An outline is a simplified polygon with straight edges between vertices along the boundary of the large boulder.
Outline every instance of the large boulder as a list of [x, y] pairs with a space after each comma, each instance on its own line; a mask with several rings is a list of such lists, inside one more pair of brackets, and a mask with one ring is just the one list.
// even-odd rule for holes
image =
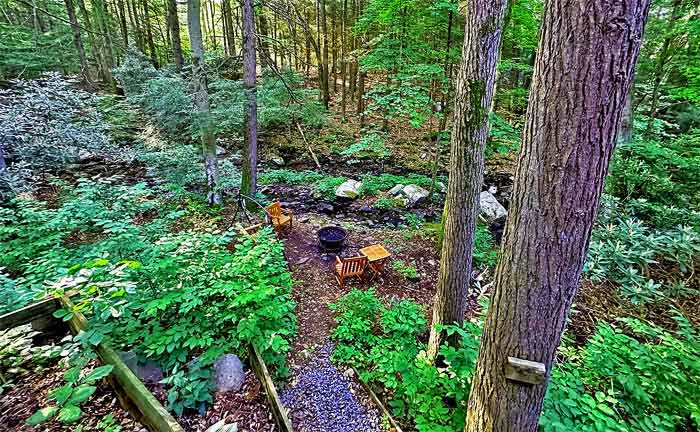
[[493, 194], [488, 191], [483, 191], [480, 195], [480, 213], [487, 221], [490, 224], [507, 216], [507, 211], [504, 206], [500, 204]]
[[343, 183], [336, 188], [335, 194], [337, 197], [344, 198], [354, 199], [359, 196], [362, 183], [355, 180], [349, 179]]
[[240, 360], [235, 354], [227, 354], [220, 357], [214, 364], [214, 386], [217, 391], [225, 392], [228, 391], [238, 391], [244, 383], [245, 375], [242, 362]]
[[404, 197], [404, 202], [407, 207], [412, 207], [421, 203], [426, 200], [429, 196], [429, 192], [423, 188], [417, 185], [409, 184], [402, 189], [401, 193]]

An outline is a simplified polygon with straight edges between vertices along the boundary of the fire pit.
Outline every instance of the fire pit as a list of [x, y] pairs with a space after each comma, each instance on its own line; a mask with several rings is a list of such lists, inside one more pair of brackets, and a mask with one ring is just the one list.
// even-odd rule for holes
[[326, 226], [319, 229], [317, 234], [321, 248], [327, 251], [338, 251], [342, 248], [347, 237], [347, 232], [343, 228], [336, 226]]

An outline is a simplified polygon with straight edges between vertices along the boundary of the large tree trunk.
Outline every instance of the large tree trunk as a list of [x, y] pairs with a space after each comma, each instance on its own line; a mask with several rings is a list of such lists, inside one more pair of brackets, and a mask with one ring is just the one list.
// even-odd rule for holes
[[177, 7], [177, 0], [168, 0], [168, 14], [167, 16], [169, 32], [174, 61], [177, 71], [181, 71], [184, 63], [180, 35], [180, 31]]
[[85, 52], [82, 41], [80, 27], [76, 15], [75, 7], [72, 0], [65, 0], [65, 5], [73, 35], [74, 45], [79, 57], [81, 68], [81, 73], [86, 80], [90, 81], [89, 73], [89, 69], [86, 58]]
[[[470, 280], [475, 227], [479, 209], [479, 195], [482, 189], [485, 145], [489, 134], [489, 118], [495, 87], [497, 61], [507, 0], [470, 0], [467, 7], [462, 59], [457, 80], [453, 123], [448, 187], [444, 212], [444, 234], [438, 282], [433, 309], [433, 317], [428, 352], [429, 357], [435, 360], [445, 332], [437, 331], [436, 325], [462, 323]], [[454, 338], [449, 338], [448, 342], [454, 343]]]
[[257, 186], [257, 107], [256, 80], [256, 55], [255, 48], [256, 44], [255, 21], [253, 5], [253, 0], [243, 0], [243, 52], [244, 74], [244, 86], [246, 97], [246, 106], [244, 112], [244, 125], [245, 129], [244, 140], [244, 154], [242, 165], [241, 192], [246, 195], [254, 197]]
[[[512, 199], [490, 307], [483, 332], [481, 347], [468, 404], [466, 432], [535, 432], [554, 358], [572, 301], [577, 290], [610, 158], [615, 144], [623, 109], [631, 83], [650, 0], [591, 0], [584, 2], [546, 0], [544, 10], [539, 45]], [[509, 356], [543, 364], [546, 371], [541, 384], [525, 384], [506, 378], [505, 371]]]
[[327, 22], [325, 6], [325, 0], [319, 0], [318, 6], [319, 8], [319, 15], [322, 37], [322, 60], [321, 69], [319, 69], [322, 98], [325, 107], [328, 108], [330, 100], [329, 87], [329, 50], [328, 41]]
[[151, 61], [154, 67], [158, 69], [159, 64], [154, 42], [152, 29], [149, 11], [148, 4], [148, 0], [143, 0], [142, 2], [143, 6], [147, 40]]
[[210, 108], [206, 73], [204, 61], [204, 50], [200, 17], [200, 0], [188, 0], [188, 26], [192, 57], [192, 78], [195, 104], [200, 116], [199, 121], [202, 146], [208, 190], [208, 203], [213, 204], [221, 204], [221, 195], [218, 189], [219, 180], [218, 165], [216, 154], [216, 144], [209, 116]]

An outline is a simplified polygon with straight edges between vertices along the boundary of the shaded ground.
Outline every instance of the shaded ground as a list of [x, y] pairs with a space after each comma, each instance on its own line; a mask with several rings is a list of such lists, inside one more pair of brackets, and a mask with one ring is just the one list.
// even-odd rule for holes
[[[240, 432], [270, 432], [279, 430], [268, 407], [264, 389], [254, 372], [248, 368], [245, 373], [245, 380], [241, 389], [236, 392], [218, 392], [213, 395], [214, 400], [204, 415], [200, 416], [197, 411], [191, 410], [176, 418], [179, 424], [188, 432], [200, 432], [205, 430], [222, 419], [229, 423], [236, 423]], [[167, 406], [167, 393], [161, 384], [150, 388], [160, 402]]]
[[105, 416], [112, 413], [117, 423], [122, 425], [124, 431], [145, 431], [142, 425], [136, 422], [126, 411], [122, 409], [112, 388], [103, 380], [96, 384], [97, 390], [93, 396], [85, 403], [81, 407], [83, 414], [79, 421], [70, 425], [66, 425], [55, 419], [50, 420], [37, 427], [28, 426], [24, 423], [34, 412], [49, 405], [47, 398], [49, 392], [64, 384], [63, 375], [66, 369], [54, 361], [45, 368], [37, 368], [15, 379], [15, 383], [7, 393], [0, 395], [0, 431], [25, 432], [41, 430], [46, 431], [75, 431], [79, 425], [83, 431], [102, 431], [96, 424]]

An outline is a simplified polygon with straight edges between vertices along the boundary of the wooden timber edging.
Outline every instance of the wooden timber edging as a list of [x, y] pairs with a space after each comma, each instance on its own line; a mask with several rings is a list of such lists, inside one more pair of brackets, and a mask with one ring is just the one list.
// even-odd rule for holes
[[[113, 370], [108, 379], [115, 391], [122, 406], [128, 411], [144, 426], [151, 432], [185, 432], [172, 416], [123, 361], [117, 352], [103, 342], [93, 348], [103, 364], [113, 365]], [[65, 330], [65, 323], [52, 315], [55, 311], [64, 307], [72, 309], [73, 304], [68, 296], [57, 298], [44, 299], [12, 312], [0, 316], [0, 331], [30, 323], [38, 331], [49, 331], [58, 328]], [[292, 424], [280, 399], [273, 381], [259, 351], [254, 346], [249, 345], [249, 355], [251, 367], [265, 389], [267, 400], [276, 422], [282, 432], [293, 432]], [[67, 324], [70, 331], [75, 334], [86, 330], [89, 325], [85, 315], [75, 310], [71, 319]], [[37, 328], [36, 323], [40, 324], [41, 328]]]
[[[122, 360], [118, 353], [107, 344], [103, 342], [93, 348], [99, 357], [103, 364], [109, 364], [114, 366], [109, 378], [123, 406], [143, 425], [151, 432], [184, 432], [184, 430], [166, 409], [144, 385], [141, 381]], [[80, 311], [74, 311], [72, 317], [68, 323], [72, 333], [76, 334], [88, 328], [88, 321]], [[72, 309], [73, 304], [69, 298], [64, 296], [60, 298], [60, 302], [64, 307]]]
[[364, 382], [360, 377], [359, 371], [353, 366], [352, 370], [360, 383], [363, 387], [369, 394], [374, 403], [381, 412], [388, 420], [393, 432], [403, 432], [398, 424], [384, 405], [380, 398], [376, 394], [367, 383]]
[[261, 356], [257, 348], [252, 343], [249, 347], [249, 355], [251, 367], [264, 387], [267, 399], [273, 415], [278, 426], [282, 432], [293, 432], [292, 424], [288, 416], [286, 408], [282, 404], [273, 381]]

